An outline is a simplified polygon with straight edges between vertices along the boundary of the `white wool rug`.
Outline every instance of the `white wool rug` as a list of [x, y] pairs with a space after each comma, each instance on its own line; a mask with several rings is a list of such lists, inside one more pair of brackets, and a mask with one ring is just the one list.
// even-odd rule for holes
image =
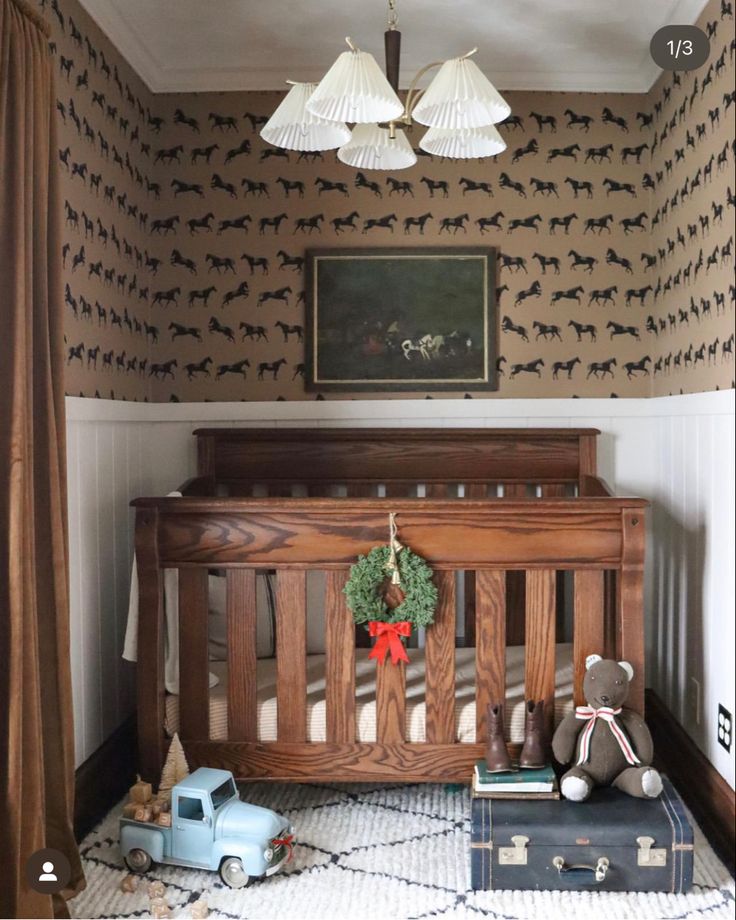
[[243, 798], [285, 814], [296, 827], [294, 858], [281, 873], [235, 892], [223, 886], [216, 873], [156, 865], [133, 893], [121, 891], [120, 882], [128, 874], [117, 850], [119, 806], [81, 843], [88, 888], [69, 904], [73, 918], [120, 918], [152, 916], [147, 884], [157, 878], [166, 886], [165, 897], [175, 918], [191, 918], [193, 902], [206, 900], [211, 918], [266, 920], [401, 920], [429, 918], [498, 918], [502, 920], [642, 920], [733, 919], [735, 914], [734, 881], [695, 826], [695, 884], [689, 893], [683, 895], [587, 892], [475, 892], [470, 889], [470, 799], [468, 787], [433, 785], [370, 786], [256, 784], [241, 787]]

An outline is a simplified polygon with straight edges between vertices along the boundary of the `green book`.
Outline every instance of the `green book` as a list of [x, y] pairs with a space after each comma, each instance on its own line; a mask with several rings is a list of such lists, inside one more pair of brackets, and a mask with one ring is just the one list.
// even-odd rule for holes
[[485, 759], [475, 763], [473, 787], [479, 791], [487, 791], [494, 790], [499, 792], [506, 791], [551, 792], [555, 789], [556, 777], [553, 767], [549, 764], [542, 768], [536, 769], [517, 769], [511, 772], [491, 773], [487, 771]]

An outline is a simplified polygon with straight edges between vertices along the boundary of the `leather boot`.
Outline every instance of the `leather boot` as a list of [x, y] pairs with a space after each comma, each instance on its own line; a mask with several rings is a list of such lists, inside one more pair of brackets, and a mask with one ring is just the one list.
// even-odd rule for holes
[[544, 701], [527, 700], [525, 708], [525, 740], [521, 751], [519, 764], [520, 768], [541, 768], [547, 763], [544, 724]]
[[505, 740], [503, 706], [499, 703], [488, 704], [487, 715], [487, 722], [488, 728], [485, 756], [487, 771], [493, 773], [511, 771], [512, 767]]

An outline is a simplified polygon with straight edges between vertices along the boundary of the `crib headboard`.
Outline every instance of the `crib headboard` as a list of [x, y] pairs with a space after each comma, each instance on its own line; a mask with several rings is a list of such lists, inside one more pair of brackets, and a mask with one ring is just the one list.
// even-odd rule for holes
[[219, 482], [304, 482], [313, 484], [344, 483], [384, 483], [388, 487], [417, 482], [439, 485], [451, 482], [472, 483], [532, 484], [581, 487], [585, 476], [596, 476], [596, 429], [550, 428], [537, 429], [337, 428], [301, 429], [206, 428], [195, 430], [198, 446], [198, 474]]

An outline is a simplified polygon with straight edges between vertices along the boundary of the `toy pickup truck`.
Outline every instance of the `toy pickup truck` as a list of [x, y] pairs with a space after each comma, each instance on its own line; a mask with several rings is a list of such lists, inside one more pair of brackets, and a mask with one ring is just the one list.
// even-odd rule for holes
[[290, 855], [294, 830], [285, 818], [265, 808], [241, 802], [232, 774], [228, 771], [200, 767], [171, 789], [171, 827], [123, 818], [120, 823], [120, 848], [126, 864], [131, 871], [145, 874], [154, 862], [219, 871], [222, 880], [229, 888], [243, 888], [254, 878], [272, 875], [278, 871]]

